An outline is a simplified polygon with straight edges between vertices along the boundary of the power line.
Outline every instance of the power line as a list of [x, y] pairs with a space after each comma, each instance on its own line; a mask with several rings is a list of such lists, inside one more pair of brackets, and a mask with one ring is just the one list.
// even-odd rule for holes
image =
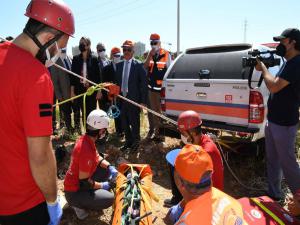
[[[103, 15], [103, 13], [102, 12], [101, 17], [97, 17], [100, 15], [95, 15], [91, 16], [91, 17], [79, 22], [80, 27], [82, 25], [84, 25], [91, 24], [97, 22], [103, 18], [105, 18], [111, 16], [111, 13], [113, 13], [113, 15], [118, 15], [125, 9], [134, 4], [137, 4], [135, 3], [142, 0], [135, 0], [126, 4], [121, 5], [111, 9], [107, 10], [107, 13]], [[119, 13], [116, 13], [117, 12]]]
[[114, 2], [112, 1], [114, 0], [107, 0], [106, 2], [102, 3], [99, 4], [99, 3], [93, 6], [87, 7], [89, 8], [83, 9], [84, 10], [78, 12], [77, 14], [76, 12], [76, 16], [84, 14], [86, 14], [86, 12], [90, 12], [90, 10], [96, 9], [101, 6], [102, 7], [106, 5], [108, 5]]

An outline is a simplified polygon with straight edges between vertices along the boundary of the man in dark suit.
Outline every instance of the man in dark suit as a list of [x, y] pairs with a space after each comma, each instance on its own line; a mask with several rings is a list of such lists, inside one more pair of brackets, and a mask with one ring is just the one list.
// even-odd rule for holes
[[[59, 102], [66, 100], [70, 98], [70, 74], [54, 66], [52, 66], [48, 69], [50, 70], [51, 78], [53, 82], [54, 90], [55, 95]], [[60, 111], [61, 112], [60, 116], [64, 117], [59, 119], [64, 121], [67, 129], [67, 133], [72, 133], [73, 129], [71, 123], [72, 102], [68, 102], [66, 103], [65, 103], [60, 106]], [[59, 65], [69, 70], [71, 70], [71, 61], [66, 52], [66, 48], [65, 48], [61, 50], [61, 55], [56, 62]]]
[[[125, 97], [133, 101], [146, 106], [147, 96], [147, 85], [146, 72], [142, 64], [133, 58], [133, 48], [134, 46], [132, 41], [126, 40], [122, 46], [124, 58], [124, 61], [116, 65], [116, 82], [121, 88], [121, 94]], [[125, 133], [125, 138], [126, 140], [124, 146], [120, 149], [123, 151], [129, 148], [134, 151], [138, 149], [140, 138], [140, 108], [125, 101], [121, 101], [122, 106], [121, 117], [122, 122]]]

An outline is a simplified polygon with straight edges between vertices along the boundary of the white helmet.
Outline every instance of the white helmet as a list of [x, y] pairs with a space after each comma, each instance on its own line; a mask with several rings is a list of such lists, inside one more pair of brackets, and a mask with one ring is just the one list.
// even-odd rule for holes
[[102, 110], [96, 109], [97, 110], [93, 110], [88, 116], [87, 119], [87, 123], [88, 125], [96, 130], [99, 129], [108, 128], [109, 124], [109, 116], [108, 118], [107, 113]]

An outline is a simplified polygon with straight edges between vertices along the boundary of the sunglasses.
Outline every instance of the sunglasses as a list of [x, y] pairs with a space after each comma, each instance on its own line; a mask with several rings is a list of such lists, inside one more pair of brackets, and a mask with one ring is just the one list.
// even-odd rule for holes
[[112, 56], [116, 58], [122, 57], [121, 56], [120, 54], [116, 54]]
[[160, 42], [156, 41], [152, 41], [151, 40], [150, 45], [154, 46], [152, 45], [156, 45]]
[[130, 48], [123, 48], [123, 52], [127, 52], [125, 51], [130, 52], [133, 50]]
[[106, 51], [106, 49], [105, 49], [100, 49], [96, 51], [101, 52]]

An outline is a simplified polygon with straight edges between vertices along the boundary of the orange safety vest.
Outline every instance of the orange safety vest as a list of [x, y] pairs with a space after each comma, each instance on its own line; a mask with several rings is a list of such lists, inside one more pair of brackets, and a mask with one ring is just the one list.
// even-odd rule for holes
[[243, 212], [242, 208], [240, 204], [237, 200], [215, 188], [212, 188], [212, 190], [187, 203], [181, 216], [175, 225], [194, 225], [198, 224], [205, 225], [248, 225], [243, 218]]
[[167, 71], [167, 63], [169, 60], [169, 52], [163, 49], [160, 49], [157, 57], [156, 60], [152, 58], [149, 63], [148, 78], [148, 87], [153, 90], [160, 91], [162, 83], [162, 81], [166, 71]]

